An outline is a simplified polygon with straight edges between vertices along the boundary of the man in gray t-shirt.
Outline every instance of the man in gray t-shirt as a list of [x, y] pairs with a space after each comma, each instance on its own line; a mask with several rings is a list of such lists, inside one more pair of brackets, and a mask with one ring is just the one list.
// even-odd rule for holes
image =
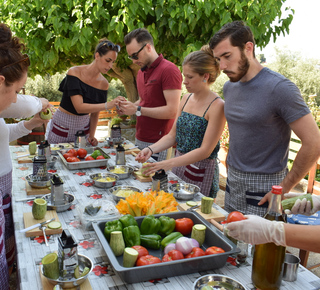
[[[228, 169], [228, 176], [225, 200], [225, 210], [230, 211], [237, 210], [247, 214], [264, 215], [268, 202], [271, 197], [271, 185], [282, 185], [284, 194], [289, 192], [305, 175], [320, 155], [320, 135], [318, 127], [300, 93], [299, 89], [290, 81], [283, 76], [261, 65], [255, 57], [254, 47], [255, 43], [251, 30], [240, 21], [236, 21], [227, 24], [211, 38], [209, 45], [215, 56], [220, 62], [220, 68], [231, 79], [224, 85], [225, 112], [230, 133], [229, 150], [227, 161]], [[291, 130], [302, 140], [302, 146], [290, 172], [287, 169], [288, 152]]]

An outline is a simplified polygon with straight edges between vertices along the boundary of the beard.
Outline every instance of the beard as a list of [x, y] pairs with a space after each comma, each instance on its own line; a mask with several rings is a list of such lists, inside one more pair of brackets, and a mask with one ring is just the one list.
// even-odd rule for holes
[[237, 73], [230, 71], [224, 71], [224, 73], [232, 73], [235, 75], [233, 76], [229, 76], [230, 82], [237, 82], [243, 78], [246, 74], [250, 66], [248, 58], [246, 56], [242, 50], [241, 52], [241, 58], [238, 64], [238, 71]]

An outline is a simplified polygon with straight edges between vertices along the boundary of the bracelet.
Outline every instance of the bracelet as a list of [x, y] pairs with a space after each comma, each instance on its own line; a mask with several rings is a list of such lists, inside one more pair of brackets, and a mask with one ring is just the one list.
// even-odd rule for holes
[[153, 150], [148, 146], [145, 148], [147, 148], [151, 151], [152, 155], [154, 154]]

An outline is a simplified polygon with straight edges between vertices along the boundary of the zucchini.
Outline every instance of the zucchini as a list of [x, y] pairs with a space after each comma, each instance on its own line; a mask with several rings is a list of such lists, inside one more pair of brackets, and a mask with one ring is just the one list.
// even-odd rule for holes
[[212, 210], [212, 207], [214, 199], [213, 198], [204, 196], [203, 198], [202, 196], [201, 203], [201, 212], [205, 214], [210, 214]]
[[187, 201], [186, 204], [187, 205], [190, 207], [196, 206], [199, 204], [197, 202], [193, 201]]
[[125, 244], [122, 232], [120, 231], [112, 231], [110, 237], [110, 247], [112, 250], [115, 256], [120, 256], [124, 253], [125, 245]]
[[201, 247], [205, 240], [206, 230], [206, 226], [202, 224], [195, 224], [192, 229], [191, 235], [191, 239], [192, 238], [198, 241], [200, 247]]
[[49, 227], [47, 228], [54, 229], [60, 229], [61, 227], [61, 223], [58, 221], [54, 221], [50, 222], [47, 226]]
[[138, 251], [132, 248], [128, 247], [127, 246], [124, 250], [123, 257], [123, 267], [134, 267], [135, 264], [139, 254]]
[[311, 208], [313, 208], [313, 203], [312, 196], [309, 192], [308, 194], [306, 194], [290, 198], [282, 200], [281, 202], [283, 209], [284, 210], [289, 209], [287, 210], [291, 210], [295, 203], [297, 199], [299, 199], [301, 200], [305, 198], [309, 201], [311, 202]]

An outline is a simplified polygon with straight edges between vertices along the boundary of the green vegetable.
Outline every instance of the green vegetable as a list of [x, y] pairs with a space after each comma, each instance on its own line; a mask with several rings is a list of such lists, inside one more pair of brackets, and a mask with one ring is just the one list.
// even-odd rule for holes
[[206, 197], [202, 197], [201, 202], [201, 212], [206, 214], [210, 214], [212, 210], [212, 207], [214, 199], [210, 197], [204, 196]]
[[167, 216], [160, 216], [159, 219], [161, 223], [161, 226], [158, 233], [163, 236], [166, 236], [173, 232], [175, 228], [175, 219], [171, 218]]
[[299, 196], [286, 199], [282, 200], [281, 203], [284, 210], [289, 209], [287, 210], [291, 210], [295, 203], [297, 199], [299, 199], [301, 200], [305, 198], [309, 201], [311, 202], [311, 208], [313, 208], [313, 203], [312, 196], [309, 192], [308, 194], [301, 195]]
[[161, 224], [160, 220], [156, 218], [152, 215], [148, 215], [143, 219], [141, 224], [140, 227], [140, 231], [142, 235], [146, 235], [157, 234], [160, 229], [161, 225]]
[[195, 224], [192, 229], [191, 238], [192, 238], [198, 241], [200, 247], [201, 247], [205, 240], [206, 230], [206, 226], [202, 224]]
[[98, 150], [96, 150], [91, 154], [91, 158], [92, 156], [95, 160], [98, 156], [102, 155], [101, 151], [97, 149]]
[[125, 248], [123, 256], [123, 266], [126, 267], [133, 267], [135, 264], [139, 254], [138, 251], [132, 248], [126, 247], [128, 248]]
[[126, 247], [131, 247], [136, 245], [140, 245], [141, 241], [140, 238], [140, 232], [139, 227], [134, 225], [130, 225], [130, 226], [123, 228], [123, 234]]
[[111, 232], [110, 241], [110, 247], [112, 250], [115, 256], [121, 256], [123, 253], [125, 248], [125, 244], [123, 236], [123, 233], [120, 231], [113, 231], [115, 232]]
[[162, 239], [161, 243], [161, 247], [164, 248], [169, 244], [171, 243], [175, 243], [180, 237], [184, 237], [183, 236], [180, 232], [173, 232], [171, 233], [164, 238]]
[[104, 230], [104, 234], [108, 242], [110, 241], [110, 238], [111, 232], [116, 231], [122, 231], [123, 229], [122, 223], [118, 220], [112, 220], [114, 221], [110, 221], [106, 222]]
[[85, 209], [85, 213], [86, 213], [91, 216], [95, 216], [99, 211], [101, 208], [101, 206], [94, 207], [91, 203], [90, 205], [86, 206]]
[[134, 217], [132, 215], [128, 214], [125, 215], [119, 218], [119, 220], [122, 224], [123, 228], [133, 225], [138, 226], [138, 224]]
[[159, 249], [161, 244], [162, 237], [160, 235], [154, 234], [150, 234], [148, 235], [140, 235], [141, 243], [141, 245], [147, 248], [155, 249]]

